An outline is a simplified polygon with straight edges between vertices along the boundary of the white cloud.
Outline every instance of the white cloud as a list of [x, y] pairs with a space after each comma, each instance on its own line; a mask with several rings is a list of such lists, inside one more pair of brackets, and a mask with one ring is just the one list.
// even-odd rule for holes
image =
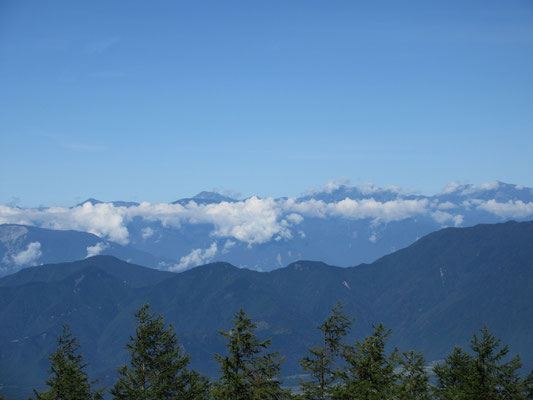
[[94, 234], [100, 237], [106, 237], [113, 241], [123, 244], [127, 244], [129, 240], [129, 234], [125, 224], [125, 207], [115, 207], [111, 204], [105, 204], [105, 203], [93, 205], [87, 201], [83, 205], [71, 208], [59, 207], [53, 207], [45, 209], [21, 209], [12, 207], [0, 206], [0, 223], [13, 223], [17, 224], [38, 226], [44, 228], [62, 230], [75, 230], [87, 232]]
[[328, 217], [338, 217], [357, 220], [362, 219], [372, 219], [374, 223], [397, 221], [409, 218], [418, 215], [424, 215], [428, 213], [429, 209], [429, 201], [426, 199], [420, 199], [410, 200], [400, 199], [384, 202], [378, 202], [372, 198], [356, 200], [348, 198], [338, 202], [325, 203], [324, 201], [312, 199], [306, 201], [298, 202], [294, 199], [287, 199], [282, 206], [286, 212], [295, 212], [307, 217], [327, 218]]
[[443, 210], [447, 210], [457, 208], [457, 205], [451, 202], [447, 201], [446, 202], [440, 203], [437, 206], [438, 209]]
[[457, 227], [461, 226], [463, 224], [464, 220], [464, 216], [462, 215], [455, 215], [453, 218], [454, 226]]
[[290, 198], [283, 202], [281, 205], [285, 212], [293, 212], [310, 217], [326, 218], [327, 214], [327, 203], [323, 202], [325, 201], [312, 199], [305, 201], [297, 202], [296, 199]]
[[286, 220], [290, 223], [295, 225], [300, 223], [303, 221], [303, 217], [302, 216], [298, 214], [293, 213], [286, 216]]
[[224, 254], [228, 252], [231, 248], [235, 246], [236, 242], [229, 239], [227, 239], [223, 247], [222, 252]]
[[495, 200], [488, 200], [477, 205], [477, 208], [491, 213], [501, 217], [508, 218], [523, 218], [533, 216], [533, 202], [525, 203], [521, 200], [515, 201], [509, 201], [505, 203], [498, 202]]
[[205, 249], [195, 249], [185, 256], [181, 257], [179, 264], [173, 266], [169, 268], [170, 271], [177, 272], [181, 271], [187, 268], [196, 266], [201, 265], [207, 263], [213, 259], [217, 252], [217, 243], [213, 242], [209, 248]]
[[440, 194], [448, 194], [457, 193], [463, 196], [468, 196], [477, 193], [485, 191], [495, 190], [499, 188], [500, 184], [498, 181], [493, 181], [480, 184], [462, 184], [458, 182], [451, 182], [447, 183], [443, 190], [442, 190]]
[[459, 190], [462, 186], [460, 183], [456, 182], [448, 182], [445, 186], [440, 193], [441, 194], [449, 194], [454, 193]]
[[372, 233], [370, 237], [369, 236], [369, 241], [373, 243], [376, 243], [377, 241], [377, 237], [376, 233]]
[[330, 194], [344, 185], [348, 185], [350, 181], [350, 179], [346, 177], [345, 177], [338, 179], [334, 179], [327, 181], [325, 185], [321, 188], [319, 189], [311, 188], [307, 190], [305, 194], [308, 195], [312, 195], [321, 193], [325, 193]]
[[41, 250], [41, 246], [40, 242], [32, 242], [28, 244], [27, 248], [14, 255], [11, 256], [13, 263], [18, 266], [27, 265], [35, 265], [37, 260], [41, 257], [42, 253]]
[[101, 252], [108, 248], [110, 246], [106, 243], [104, 242], [100, 242], [93, 246], [89, 246], [86, 248], [87, 252], [87, 254], [85, 258], [87, 258], [101, 254]]
[[212, 204], [199, 206], [191, 205], [189, 222], [194, 223], [210, 223], [214, 225], [213, 235], [219, 237], [231, 237], [249, 244], [264, 243], [276, 236], [285, 238], [290, 237], [290, 223], [286, 220], [282, 218], [282, 210], [273, 198], [261, 199], [253, 197], [241, 202]]
[[379, 202], [373, 199], [369, 199], [355, 200], [347, 198], [337, 203], [329, 203], [327, 206], [328, 214], [332, 216], [338, 216], [351, 219], [363, 219], [372, 218], [374, 223], [397, 221], [409, 218], [414, 216], [427, 214], [428, 210], [428, 199], [405, 200], [401, 199], [384, 202]]
[[475, 185], [477, 184], [468, 185], [462, 190], [461, 194], [465, 196], [480, 192], [485, 191], [495, 190], [499, 188], [499, 184], [500, 185], [498, 181], [491, 181], [493, 182], [488, 182], [480, 184]]
[[143, 239], [146, 239], [150, 237], [154, 234], [154, 230], [152, 228], [148, 227], [141, 229], [141, 234]]
[[341, 186], [349, 184], [349, 179], [345, 177], [337, 180], [331, 180], [327, 182], [326, 183], [324, 188], [323, 191], [327, 193], [331, 193], [336, 190], [340, 188]]
[[431, 217], [438, 223], [442, 225], [447, 225], [447, 222], [453, 222], [454, 226], [459, 226], [462, 224], [464, 219], [463, 215], [453, 215], [447, 212], [446, 212], [438, 210], [436, 211], [431, 213]]

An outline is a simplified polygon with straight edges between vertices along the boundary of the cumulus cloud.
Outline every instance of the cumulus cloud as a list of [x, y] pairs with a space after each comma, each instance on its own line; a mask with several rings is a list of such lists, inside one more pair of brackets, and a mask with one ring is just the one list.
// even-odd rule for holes
[[232, 238], [246, 243], [250, 245], [264, 243], [276, 237], [285, 238], [291, 238], [290, 227], [303, 219], [296, 215], [284, 217], [283, 210], [275, 200], [271, 198], [260, 199], [254, 196], [243, 201], [235, 202], [225, 202], [209, 204], [201, 204], [191, 201], [185, 205], [175, 204], [164, 204], [152, 205], [148, 203], [143, 203], [136, 207], [129, 207], [125, 212], [126, 218], [130, 220], [138, 215], [149, 221], [159, 221], [165, 226], [178, 228], [187, 223], [194, 224], [211, 224], [214, 228], [211, 234], [216, 237], [225, 238]]
[[337, 203], [331, 203], [327, 205], [331, 215], [354, 219], [365, 219], [370, 218], [376, 222], [387, 222], [403, 220], [418, 215], [428, 214], [428, 199], [404, 200], [395, 200], [384, 202], [378, 202], [372, 198], [370, 199], [355, 200], [347, 198]]
[[192, 250], [190, 253], [180, 258], [180, 263], [169, 268], [170, 271], [177, 272], [181, 271], [187, 268], [196, 266], [201, 265], [207, 263], [213, 259], [216, 254], [218, 250], [216, 242], [213, 242], [209, 248], [205, 249], [200, 249], [200, 248]]
[[101, 254], [101, 252], [108, 248], [110, 246], [106, 243], [104, 242], [100, 242], [93, 246], [89, 246], [86, 248], [87, 252], [86, 258], [94, 256]]
[[449, 194], [456, 193], [461, 195], [466, 196], [485, 191], [496, 190], [500, 187], [500, 183], [497, 181], [493, 181], [480, 184], [462, 184], [458, 182], [448, 182], [443, 189], [440, 194]]
[[106, 237], [113, 241], [123, 244], [129, 243], [129, 234], [125, 224], [124, 216], [126, 207], [115, 207], [111, 204], [104, 203], [93, 205], [87, 201], [83, 205], [71, 208], [59, 207], [53, 207], [45, 209], [28, 209], [0, 206], [0, 223], [13, 223], [17, 224], [38, 226], [44, 228], [60, 230], [75, 230], [87, 232], [94, 234], [100, 237]]
[[154, 234], [154, 230], [152, 228], [148, 227], [141, 229], [141, 234], [143, 239], [146, 239], [150, 237]]
[[325, 185], [322, 187], [318, 189], [312, 188], [308, 189], [305, 194], [307, 195], [311, 195], [315, 194], [324, 193], [330, 194], [335, 191], [339, 189], [340, 187], [344, 185], [348, 185], [350, 181], [350, 179], [346, 177], [345, 177], [338, 179], [334, 179], [327, 181]]
[[515, 201], [502, 202], [498, 202], [495, 200], [489, 200], [485, 202], [480, 202], [477, 206], [478, 209], [486, 211], [501, 217], [508, 218], [523, 218], [533, 216], [533, 202], [525, 203], [521, 200]]
[[451, 202], [447, 201], [446, 202], [440, 203], [437, 206], [438, 209], [443, 210], [447, 210], [457, 208], [457, 205]]
[[35, 265], [37, 260], [41, 257], [42, 253], [41, 250], [41, 246], [40, 242], [32, 242], [28, 244], [25, 250], [23, 250], [16, 254], [11, 256], [13, 263], [18, 266], [27, 265]]
[[326, 183], [324, 188], [323, 191], [327, 193], [331, 193], [336, 190], [340, 188], [341, 186], [349, 184], [349, 179], [345, 177], [337, 180], [331, 180], [327, 182]]
[[491, 181], [493, 182], [488, 182], [480, 184], [475, 185], [477, 184], [468, 185], [462, 190], [461, 194], [466, 196], [471, 194], [480, 192], [485, 191], [495, 190], [499, 188], [500, 185], [498, 181]]
[[441, 194], [450, 194], [454, 193], [459, 190], [462, 186], [460, 183], [456, 182], [448, 182], [445, 186], [440, 193]]
[[223, 247], [222, 252], [224, 254], [228, 252], [231, 248], [235, 246], [236, 242], [229, 239], [227, 239]]
[[429, 211], [429, 201], [426, 199], [418, 199], [410, 200], [400, 199], [383, 202], [379, 202], [372, 198], [366, 199], [353, 199], [347, 198], [338, 202], [327, 203], [321, 200], [310, 199], [310, 200], [299, 202], [293, 199], [286, 200], [283, 206], [286, 211], [298, 212], [301, 216], [322, 218], [333, 217], [338, 217], [357, 220], [364, 219], [372, 219], [374, 223], [397, 221], [420, 215], [426, 215]]
[[224, 202], [217, 204], [211, 204], [199, 206], [195, 205], [190, 208], [191, 214], [189, 221], [192, 223], [199, 222], [210, 223], [214, 225], [214, 230], [211, 235], [221, 237], [231, 237], [249, 244], [264, 243], [277, 236], [283, 238], [291, 238], [290, 228], [291, 223], [282, 217], [282, 210], [273, 198], [261, 199], [253, 197], [241, 202], [231, 203]]
[[457, 227], [461, 226], [463, 224], [464, 220], [464, 216], [459, 214], [460, 215], [455, 215], [453, 218], [454, 226]]
[[453, 215], [447, 212], [446, 212], [438, 210], [436, 211], [431, 213], [431, 217], [438, 223], [442, 225], [447, 225], [448, 222], [452, 222], [455, 227], [459, 226], [463, 223], [464, 217], [463, 215]]

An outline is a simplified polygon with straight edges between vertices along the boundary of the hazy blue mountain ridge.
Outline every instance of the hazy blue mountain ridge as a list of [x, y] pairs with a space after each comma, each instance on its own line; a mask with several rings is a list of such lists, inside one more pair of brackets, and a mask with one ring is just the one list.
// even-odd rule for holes
[[69, 261], [75, 261], [90, 256], [101, 254], [113, 255], [122, 259], [155, 268], [162, 262], [166, 260], [130, 246], [126, 247], [108, 240], [103, 239], [93, 234], [70, 230], [59, 230], [47, 229], [24, 225], [4, 224], [0, 226], [0, 277], [28, 266]]

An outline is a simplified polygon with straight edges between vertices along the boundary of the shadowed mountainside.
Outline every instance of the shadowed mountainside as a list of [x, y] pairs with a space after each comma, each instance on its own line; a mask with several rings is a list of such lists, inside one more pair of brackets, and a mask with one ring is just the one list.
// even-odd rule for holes
[[146, 301], [169, 322], [173, 323], [181, 342], [192, 357], [192, 366], [209, 375], [216, 374], [218, 367], [213, 360], [213, 352], [223, 352], [223, 343], [217, 331], [230, 328], [233, 313], [242, 307], [258, 325], [258, 335], [272, 338], [272, 348], [286, 356], [283, 375], [299, 373], [299, 360], [305, 353], [307, 347], [318, 342], [316, 327], [324, 320], [337, 300], [343, 303], [345, 311], [356, 319], [350, 340], [368, 334], [372, 323], [382, 322], [394, 330], [389, 340], [403, 350], [411, 349], [422, 350], [428, 360], [436, 360], [451, 352], [454, 345], [466, 345], [474, 331], [485, 324], [510, 347], [512, 353], [521, 353], [525, 365], [533, 366], [533, 264], [533, 222], [509, 222], [504, 224], [480, 225], [470, 228], [449, 228], [427, 235], [408, 247], [369, 264], [348, 268], [340, 268], [313, 261], [300, 261], [266, 274], [238, 268], [226, 263], [213, 263], [178, 274], [153, 270], [130, 264], [109, 256], [99, 256], [76, 262], [28, 268], [0, 280], [0, 393], [23, 399], [35, 385], [43, 384], [48, 366], [46, 355], [54, 349], [62, 324], [70, 323], [74, 334], [79, 338], [91, 375], [108, 384], [114, 377], [114, 371], [126, 358], [124, 347], [133, 331], [133, 312]]

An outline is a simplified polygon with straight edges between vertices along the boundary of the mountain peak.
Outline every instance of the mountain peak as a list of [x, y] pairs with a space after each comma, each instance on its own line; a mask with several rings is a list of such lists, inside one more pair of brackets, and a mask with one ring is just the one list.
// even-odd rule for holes
[[202, 191], [193, 197], [193, 199], [197, 199], [215, 201], [219, 202], [224, 201], [234, 201], [235, 199], [219, 194], [221, 193], [206, 191]]
[[110, 204], [116, 207], [130, 207], [137, 206], [140, 204], [136, 202], [122, 201], [116, 201], [106, 202], [98, 200], [93, 198], [89, 198], [89, 199], [75, 205], [74, 207], [77, 207], [82, 206], [86, 203], [89, 203], [94, 206], [94, 205], [101, 204]]
[[98, 204], [102, 204], [103, 202], [99, 200], [93, 198], [89, 198], [75, 205], [75, 207], [82, 206], [86, 203], [89, 203], [94, 206], [94, 205]]
[[320, 261], [302, 260], [291, 263], [285, 269], [301, 271], [307, 271], [317, 269], [328, 268], [332, 268], [332, 266]]
[[191, 198], [186, 198], [180, 199], [171, 203], [172, 204], [179, 204], [184, 205], [192, 201], [198, 204], [208, 204], [226, 202], [235, 202], [238, 200], [228, 197], [216, 192], [203, 191]]

